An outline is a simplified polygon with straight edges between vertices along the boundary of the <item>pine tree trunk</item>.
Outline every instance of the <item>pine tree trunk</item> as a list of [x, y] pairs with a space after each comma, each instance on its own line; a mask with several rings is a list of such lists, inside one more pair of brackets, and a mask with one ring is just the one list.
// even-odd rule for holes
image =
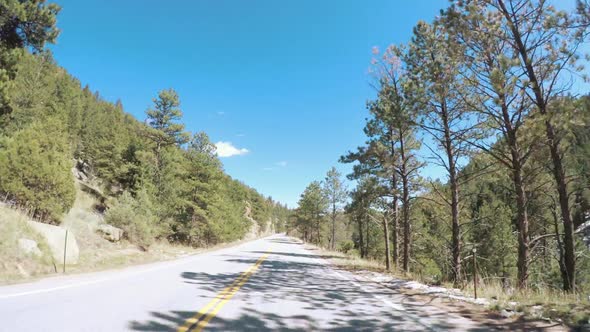
[[524, 190], [524, 185], [522, 179], [521, 168], [516, 166], [513, 170], [513, 176], [516, 196], [518, 231], [518, 260], [517, 264], [518, 272], [518, 288], [527, 288], [528, 284], [528, 265], [530, 258], [530, 253], [529, 249], [530, 245], [528, 215], [526, 207], [526, 194]]
[[320, 225], [320, 221], [319, 216], [316, 221], [316, 225], [317, 237], [316, 242], [317, 240], [317, 245], [321, 245], [321, 240]]
[[357, 221], [358, 225], [359, 239], [359, 249], [361, 258], [363, 258], [365, 257], [364, 252], [364, 243], [363, 234], [362, 219], [360, 216]]
[[400, 141], [401, 172], [400, 172], [402, 183], [402, 200], [403, 229], [404, 233], [403, 235], [404, 239], [403, 246], [403, 269], [406, 273], [409, 272], [410, 246], [411, 237], [409, 209], [409, 182], [406, 165], [407, 161], [405, 154], [404, 143], [403, 137]]
[[408, 192], [407, 179], [403, 176], [403, 194], [404, 200], [403, 198], [404, 203], [403, 208], [403, 224], [404, 232], [403, 255], [403, 269], [405, 272], [409, 272], [410, 246], [411, 236], [409, 214], [409, 201]]
[[503, 103], [502, 108], [502, 118], [504, 123], [505, 137], [510, 150], [513, 181], [513, 184], [516, 196], [517, 217], [518, 237], [518, 259], [517, 263], [518, 275], [518, 287], [523, 289], [528, 287], [530, 252], [529, 219], [528, 221], [527, 199], [524, 180], [522, 172], [524, 167], [520, 149], [516, 135], [516, 129], [513, 127], [507, 105]]
[[399, 266], [399, 215], [398, 198], [394, 195], [393, 202], [393, 209], [394, 213], [393, 218], [392, 232], [393, 240], [393, 261], [397, 269]]
[[385, 249], [385, 256], [386, 270], [389, 271], [391, 270], [391, 257], [390, 248], [389, 235], [389, 231], [388, 222], [386, 217], [384, 217], [383, 222], [384, 235]]
[[452, 228], [452, 237], [453, 275], [453, 279], [456, 286], [460, 283], [462, 274], [461, 267], [461, 241], [460, 236], [459, 213], [458, 186], [457, 181], [455, 176], [451, 176], [451, 206]]
[[565, 284], [565, 280], [567, 280], [567, 271], [565, 261], [564, 252], [563, 248], [564, 248], [559, 231], [559, 225], [558, 216], [556, 212], [553, 213], [554, 223], [554, 230], [556, 237], [557, 246], [558, 252], [558, 264], [560, 269], [560, 273], [562, 277], [562, 280]]
[[332, 211], [332, 228], [331, 249], [334, 250], [335, 248], [335, 233], [336, 215], [336, 206], [335, 202], [333, 202]]
[[370, 229], [368, 221], [366, 224], [365, 233], [365, 256], [369, 257], [368, 256], [369, 250], [369, 244], [370, 246], [369, 239], [370, 235], [369, 234]]
[[[394, 170], [392, 165], [391, 178], [392, 204], [393, 222], [392, 229], [393, 251], [393, 261], [397, 269], [399, 266], [399, 244], [400, 240], [399, 233], [399, 219], [398, 196], [397, 191], [398, 181], [395, 170]], [[390, 155], [392, 159], [392, 164], [394, 158], [395, 158], [396, 148], [395, 149], [396, 140], [394, 137], [394, 128], [390, 126], [389, 130], [390, 140]]]
[[[574, 236], [574, 227], [571, 215], [565, 177], [565, 172], [560, 153], [559, 140], [556, 138], [555, 129], [549, 119], [545, 119], [546, 135], [553, 165], [553, 174], [558, 193], [562, 220], [564, 225], [564, 258], [566, 271], [567, 275], [563, 281], [565, 291], [573, 291], [575, 288], [575, 259]], [[498, 4], [505, 18], [508, 22], [518, 51], [521, 58], [534, 95], [534, 101], [540, 113], [544, 116], [548, 116], [548, 105], [550, 98], [545, 98], [537, 74], [531, 60], [530, 55], [531, 50], [524, 44], [521, 33], [518, 29], [518, 25], [514, 20], [507, 8], [503, 0], [498, 0]]]
[[557, 186], [560, 207], [564, 228], [564, 261], [566, 274], [563, 279], [563, 287], [564, 291], [575, 291], [575, 250], [574, 227], [570, 212], [569, 199], [565, 177], [565, 173], [559, 149], [559, 144], [555, 137], [554, 129], [551, 123], [547, 119], [546, 124], [546, 129], [551, 155], [553, 162], [553, 173]]
[[451, 136], [450, 128], [446, 105], [446, 103], [443, 99], [441, 111], [442, 123], [444, 127], [444, 144], [449, 170], [449, 180], [451, 192], [451, 211], [452, 233], [452, 266], [453, 280], [456, 286], [458, 285], [461, 279], [461, 243], [459, 217], [459, 191], [455, 159], [455, 151], [453, 151], [453, 142]]

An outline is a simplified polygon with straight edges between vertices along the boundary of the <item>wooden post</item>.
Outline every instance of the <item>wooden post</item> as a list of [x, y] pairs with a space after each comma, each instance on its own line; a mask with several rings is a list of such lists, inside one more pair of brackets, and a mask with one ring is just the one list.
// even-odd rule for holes
[[68, 229], [66, 229], [65, 235], [64, 250], [63, 267], [63, 273], [67, 272], [66, 271], [66, 259], [67, 247]]
[[477, 298], [477, 271], [476, 252], [476, 248], [474, 248], [473, 250], [472, 248], [473, 258], [473, 274], [474, 292], [474, 296], [476, 300]]

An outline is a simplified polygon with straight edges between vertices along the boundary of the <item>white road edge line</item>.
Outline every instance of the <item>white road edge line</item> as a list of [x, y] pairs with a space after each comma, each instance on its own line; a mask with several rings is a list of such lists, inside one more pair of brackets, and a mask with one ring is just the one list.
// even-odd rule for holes
[[180, 262], [171, 262], [168, 264], [163, 264], [152, 268], [144, 269], [137, 271], [131, 271], [122, 275], [118, 274], [111, 277], [87, 281], [50, 288], [33, 290], [24, 292], [0, 295], [0, 299], [4, 299], [29, 295], [45, 293], [56, 291], [64, 289], [72, 288], [94, 284], [124, 278], [154, 271], [179, 265], [186, 263], [184, 260]]
[[404, 311], [404, 309], [401, 305], [397, 304], [395, 304], [387, 299], [368, 290], [363, 286], [355, 281], [348, 278], [338, 272], [334, 271], [334, 275], [338, 276], [340, 278], [348, 281], [365, 292], [370, 294], [384, 303], [390, 307], [395, 310], [402, 311]]
[[[50, 288], [34, 290], [9, 294], [0, 294], [0, 300], [4, 299], [17, 297], [51, 292], [71, 288], [89, 285], [136, 275], [183, 264], [187, 263], [187, 261], [191, 261], [191, 258], [197, 258], [201, 256], [201, 254], [208, 253], [214, 253], [217, 251], [224, 251], [227, 249], [238, 247], [243, 244], [268, 238], [269, 236], [239, 244], [234, 247], [223, 248], [209, 252], [199, 253], [192, 255], [181, 257], [179, 257], [177, 261], [166, 261], [154, 262], [154, 264], [158, 264], [158, 266], [138, 271], [131, 271], [126, 274], [117, 274], [109, 278], [105, 278], [87, 281]], [[94, 273], [108, 273], [113, 271], [106, 270], [104, 271], [98, 271]], [[11, 287], [7, 285], [0, 288], [5, 287]], [[128, 268], [133, 268], [133, 266], [129, 266]], [[27, 285], [26, 283], [21, 285]], [[43, 281], [44, 279], [39, 280]]]
[[[34, 290], [16, 293], [0, 295], [0, 299], [4, 299], [29, 295], [40, 294], [71, 288], [100, 283], [113, 280], [120, 279], [154, 271], [162, 269], [176, 266], [188, 263], [191, 259], [189, 258], [198, 258], [202, 254], [196, 254], [188, 256], [180, 257], [179, 256], [178, 261], [167, 261], [153, 262], [159, 266], [157, 266], [137, 271], [129, 271], [123, 274], [117, 273], [111, 277], [87, 281], [50, 288]], [[109, 273], [115, 271], [104, 270], [106, 271], [98, 271], [95, 273]], [[11, 287], [9, 285], [2, 287]], [[69, 275], [73, 277], [77, 275]], [[127, 268], [134, 268], [131, 266]], [[44, 279], [39, 280], [43, 281]]]
[[111, 277], [106, 279], [102, 279], [89, 281], [75, 284], [72, 284], [51, 288], [36, 290], [29, 291], [17, 293], [2, 295], [0, 295], [0, 299], [4, 299], [23, 296], [51, 292], [63, 289], [70, 288], [98, 283], [113, 279]]
[[[366, 293], [370, 294], [370, 295], [379, 300], [394, 310], [401, 312], [406, 312], [403, 306], [394, 303], [382, 296], [374, 293], [363, 286], [354, 280], [345, 276], [334, 269], [332, 269], [333, 275], [334, 275], [344, 280], [348, 281]], [[421, 325], [430, 331], [440, 331], [437, 329], [435, 329], [428, 325], [423, 323], [419, 318], [413, 317], [411, 315], [407, 315], [413, 320], [417, 323]], [[330, 264], [324, 260], [324, 264], [328, 263], [329, 266]]]

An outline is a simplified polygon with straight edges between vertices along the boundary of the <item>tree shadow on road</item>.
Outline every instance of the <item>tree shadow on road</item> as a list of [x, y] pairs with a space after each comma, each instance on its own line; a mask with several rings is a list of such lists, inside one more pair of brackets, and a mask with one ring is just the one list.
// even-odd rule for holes
[[[321, 264], [293, 260], [293, 256], [283, 260], [280, 253], [264, 261], [258, 270], [242, 287], [232, 300], [241, 302], [245, 308], [237, 318], [227, 319], [221, 314], [210, 321], [206, 330], [229, 331], [315, 331], [319, 330], [342, 331], [404, 331], [429, 330], [427, 326], [440, 330], [452, 330], [458, 327], [447, 322], [446, 315], [442, 310], [437, 313], [423, 311], [420, 304], [405, 303], [403, 310], [393, 310], [374, 296], [390, 296], [392, 291], [382, 287], [374, 288], [368, 293], [349, 281], [334, 275], [333, 271]], [[132, 321], [129, 325], [130, 329], [138, 331], [174, 331], [195, 313], [176, 311], [163, 312], [151, 312], [152, 319], [145, 322]], [[238, 273], [213, 274], [200, 272], [185, 271], [181, 275], [185, 282], [194, 284], [201, 290], [207, 290], [209, 294], [216, 294], [240, 277]], [[245, 259], [228, 258], [227, 261], [248, 266], [255, 264], [256, 258]], [[286, 307], [280, 310], [281, 314], [274, 312], [265, 312], [264, 308], [278, 308], [293, 305], [293, 311]], [[265, 304], [263, 309], [259, 310], [260, 303]], [[303, 255], [295, 258], [308, 258]], [[428, 319], [427, 325], [421, 322]]]
[[[273, 252], [227, 304], [240, 303], [240, 312], [233, 317], [224, 315], [224, 309], [208, 323], [206, 330], [221, 331], [412, 331], [420, 330], [454, 331], [485, 331], [497, 329], [502, 326], [480, 325], [464, 326], [465, 318], [470, 314], [460, 308], [451, 312], [444, 308], [430, 305], [429, 300], [422, 297], [409, 295], [373, 282], [358, 279], [352, 282], [336, 272], [329, 266], [309, 258], [326, 258], [319, 255], [302, 253], [294, 248], [293, 252]], [[207, 301], [195, 301], [195, 311], [199, 309], [196, 303], [205, 303], [239, 278], [240, 273], [211, 273], [195, 271], [183, 271], [180, 276], [185, 283], [194, 284], [195, 294], [201, 294]], [[153, 312], [149, 321], [130, 321], [129, 328], [136, 331], [174, 331], [196, 313], [170, 309], [166, 312]], [[241, 272], [256, 263], [263, 251], [252, 251], [241, 257], [224, 256], [224, 261], [243, 266]], [[299, 245], [290, 242], [294, 247]]]
[[182, 326], [186, 320], [193, 316], [194, 316], [195, 312], [183, 311], [170, 311], [166, 313], [156, 312], [151, 312], [152, 319], [146, 322], [132, 321], [128, 324], [129, 329], [135, 331], [177, 331], [178, 327]]
[[[305, 254], [298, 253], [280, 252], [274, 252], [273, 250], [272, 254], [275, 255], [279, 255], [293, 257], [299, 257], [317, 259], [331, 259], [336, 258], [343, 259], [347, 259], [346, 257], [331, 255], [327, 255]], [[261, 251], [249, 251], [252, 253], [260, 254], [264, 254], [267, 252]]]
[[270, 239], [266, 241], [273, 243], [285, 244], [289, 244], [293, 245], [294, 244], [302, 244], [302, 242], [301, 241], [289, 238], [273, 238], [275, 239]]

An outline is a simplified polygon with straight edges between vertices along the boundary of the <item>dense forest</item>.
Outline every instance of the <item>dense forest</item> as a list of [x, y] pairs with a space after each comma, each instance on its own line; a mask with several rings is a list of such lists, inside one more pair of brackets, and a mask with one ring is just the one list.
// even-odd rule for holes
[[41, 0], [20, 1], [4, 0], [0, 2], [0, 199], [24, 211], [32, 218], [48, 223], [58, 224], [74, 203], [76, 191], [74, 174], [85, 175], [104, 195], [102, 206], [96, 207], [108, 223], [124, 229], [129, 240], [145, 248], [155, 240], [162, 239], [193, 246], [201, 246], [240, 239], [254, 227], [260, 232], [280, 230], [289, 212], [286, 206], [263, 196], [251, 188], [225, 174], [208, 136], [202, 132], [192, 134], [186, 131], [182, 119], [180, 96], [172, 89], [163, 89], [154, 96], [153, 104], [141, 121], [125, 112], [121, 101], [108, 102], [57, 65], [45, 45], [55, 41], [59, 33], [55, 23], [60, 7]]
[[[580, 0], [571, 12], [561, 11], [545, 0], [485, 0], [479, 1], [454, 1], [431, 22], [417, 22], [410, 41], [403, 45], [392, 45], [382, 51], [374, 47], [371, 72], [374, 76], [375, 98], [367, 103], [368, 116], [364, 130], [367, 140], [363, 146], [344, 155], [340, 162], [353, 164], [353, 172], [347, 176], [356, 185], [347, 192], [340, 174], [332, 170], [324, 180], [311, 183], [301, 196], [297, 210], [289, 225], [290, 231], [308, 241], [384, 262], [387, 269], [420, 275], [434, 282], [450, 281], [460, 286], [473, 277], [472, 256], [478, 255], [478, 273], [488, 282], [497, 281], [508, 287], [561, 289], [568, 292], [590, 290], [590, 101], [582, 89], [586, 73], [582, 51], [587, 38], [590, 13], [588, 3]], [[436, 169], [440, 176], [433, 178], [425, 176], [425, 169]]]

